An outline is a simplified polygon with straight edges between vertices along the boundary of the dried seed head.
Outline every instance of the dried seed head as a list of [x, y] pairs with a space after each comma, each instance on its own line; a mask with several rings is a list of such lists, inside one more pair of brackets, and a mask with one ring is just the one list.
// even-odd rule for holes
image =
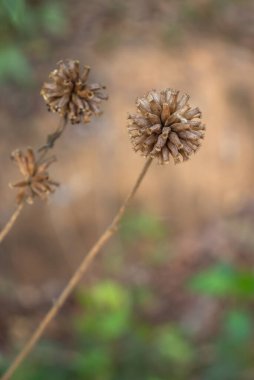
[[204, 136], [205, 127], [201, 120], [201, 111], [197, 108], [191, 108], [189, 104], [189, 95], [184, 94], [179, 98], [179, 91], [171, 89], [167, 89], [160, 92], [154, 90], [149, 92], [143, 98], [138, 98], [136, 104], [139, 113], [128, 115], [129, 122], [128, 129], [132, 145], [135, 151], [140, 151], [143, 156], [156, 157], [161, 164], [168, 163], [171, 155], [176, 163], [188, 160], [191, 154], [196, 152], [199, 147]]
[[37, 162], [33, 149], [28, 148], [26, 153], [24, 153], [20, 150], [16, 150], [11, 154], [11, 158], [15, 161], [18, 166], [20, 171], [24, 178], [23, 180], [16, 182], [18, 183], [10, 184], [11, 188], [19, 188], [18, 193], [16, 199], [18, 204], [24, 201], [30, 204], [32, 204], [36, 196], [42, 199], [46, 199], [50, 193], [54, 193], [55, 187], [59, 185], [58, 183], [50, 179], [47, 171], [48, 167], [56, 160], [55, 157], [51, 157], [41, 162]]
[[88, 76], [91, 68], [87, 66], [84, 67], [82, 72], [80, 73], [79, 61], [73, 60], [67, 60], [65, 61], [60, 61], [57, 68], [50, 73], [49, 77], [52, 81], [44, 83], [42, 88], [41, 93], [50, 111], [57, 112], [62, 116], [70, 120], [72, 124], [77, 124], [82, 122], [86, 123], [90, 122], [91, 116], [101, 114], [100, 105], [101, 101], [108, 98], [105, 92], [105, 87], [97, 83], [91, 84], [87, 83]]

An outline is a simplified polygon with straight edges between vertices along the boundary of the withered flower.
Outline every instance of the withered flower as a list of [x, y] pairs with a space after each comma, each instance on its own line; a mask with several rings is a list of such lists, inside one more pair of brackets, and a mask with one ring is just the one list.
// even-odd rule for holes
[[92, 115], [101, 115], [100, 104], [102, 100], [106, 100], [108, 97], [105, 91], [105, 87], [97, 83], [89, 84], [87, 82], [90, 70], [90, 66], [84, 66], [83, 70], [81, 73], [79, 61], [75, 60], [67, 60], [65, 61], [60, 61], [57, 68], [50, 73], [49, 77], [52, 81], [44, 83], [42, 88], [41, 93], [50, 111], [57, 112], [62, 116], [69, 120], [73, 124], [77, 124], [82, 122], [89, 123]]
[[143, 156], [149, 156], [153, 158], [157, 158], [160, 164], [168, 163], [171, 155], [176, 163], [188, 160], [191, 154], [196, 152], [199, 147], [204, 136], [205, 127], [201, 120], [201, 110], [197, 107], [192, 109], [189, 103], [189, 95], [184, 94], [179, 98], [179, 91], [171, 89], [167, 89], [160, 92], [153, 90], [148, 93], [143, 97], [137, 99], [136, 104], [139, 113], [129, 115], [129, 123], [128, 128], [132, 144], [135, 151], [140, 151]]
[[20, 150], [16, 150], [11, 154], [11, 158], [16, 162], [22, 175], [25, 176], [23, 180], [16, 183], [9, 185], [13, 188], [19, 188], [16, 200], [18, 204], [25, 201], [31, 205], [37, 196], [42, 199], [46, 199], [49, 194], [54, 192], [55, 188], [59, 184], [56, 182], [51, 180], [47, 171], [48, 167], [56, 160], [55, 157], [51, 157], [40, 162], [37, 161], [35, 154], [32, 148], [28, 148], [26, 153], [24, 153]]

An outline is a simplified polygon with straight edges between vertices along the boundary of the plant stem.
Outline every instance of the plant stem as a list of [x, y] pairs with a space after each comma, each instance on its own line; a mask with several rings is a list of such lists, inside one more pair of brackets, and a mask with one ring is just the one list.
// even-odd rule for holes
[[57, 128], [53, 133], [48, 135], [47, 138], [46, 144], [39, 148], [38, 150], [41, 154], [39, 161], [42, 161], [48, 152], [48, 151], [54, 147], [56, 141], [60, 138], [64, 131], [67, 124], [67, 119], [68, 118], [65, 117], [61, 118], [59, 125]]
[[52, 320], [56, 316], [71, 293], [89, 267], [90, 265], [101, 249], [114, 234], [118, 229], [120, 221], [131, 201], [138, 189], [153, 159], [149, 158], [146, 162], [137, 179], [132, 189], [111, 223], [93, 246], [85, 257], [57, 299], [54, 304], [45, 316], [22, 350], [17, 356], [1, 379], [2, 380], [9, 380], [20, 365], [26, 358], [32, 350]]
[[0, 243], [2, 242], [4, 238], [5, 238], [12, 228], [20, 214], [24, 206], [24, 204], [23, 202], [19, 204], [14, 212], [5, 226], [0, 233]]
[[[42, 153], [41, 154], [38, 160], [38, 163], [42, 161], [45, 157], [47, 155], [48, 151], [54, 147], [56, 140], [58, 140], [61, 136], [64, 131], [67, 124], [67, 120], [65, 116], [64, 118], [62, 118], [59, 125], [55, 131], [54, 133], [48, 135], [46, 144], [40, 148], [39, 148], [38, 152]], [[8, 233], [9, 233], [20, 214], [24, 206], [24, 202], [20, 203], [22, 204], [19, 204], [9, 220], [3, 229], [0, 233], [0, 243], [1, 243]]]

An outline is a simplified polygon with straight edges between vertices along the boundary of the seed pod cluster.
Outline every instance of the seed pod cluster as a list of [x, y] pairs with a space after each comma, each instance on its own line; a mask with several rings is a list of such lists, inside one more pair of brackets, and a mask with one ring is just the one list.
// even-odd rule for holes
[[67, 119], [73, 124], [77, 124], [82, 122], [86, 123], [90, 122], [92, 115], [101, 115], [100, 103], [108, 98], [107, 94], [105, 92], [105, 87], [97, 83], [89, 84], [87, 82], [90, 70], [90, 66], [85, 66], [80, 74], [80, 65], [78, 60], [67, 60], [65, 61], [60, 61], [57, 68], [50, 73], [49, 77], [52, 81], [44, 83], [42, 88], [41, 93], [50, 111], [56, 112]]
[[56, 160], [54, 157], [48, 158], [41, 162], [37, 162], [35, 154], [32, 148], [28, 148], [26, 153], [24, 153], [20, 150], [16, 150], [12, 153], [11, 157], [17, 164], [22, 175], [23, 175], [24, 179], [20, 181], [10, 185], [13, 188], [19, 188], [16, 200], [18, 204], [24, 201], [30, 204], [32, 204], [36, 196], [44, 200], [48, 197], [48, 195], [54, 192], [55, 187], [59, 185], [58, 183], [50, 179], [47, 170], [50, 165]]
[[149, 92], [143, 97], [137, 99], [136, 104], [138, 110], [138, 114], [131, 114], [128, 116], [129, 122], [128, 129], [132, 145], [135, 151], [139, 151], [144, 156], [149, 156], [153, 158], [157, 158], [160, 164], [168, 163], [171, 156], [176, 164], [177, 163], [188, 160], [192, 154], [196, 152], [201, 145], [201, 141], [204, 137], [205, 127], [201, 120], [201, 110], [197, 107], [192, 109], [189, 103], [189, 95], [185, 94], [179, 97], [179, 91], [170, 88], [158, 92], [154, 90]]

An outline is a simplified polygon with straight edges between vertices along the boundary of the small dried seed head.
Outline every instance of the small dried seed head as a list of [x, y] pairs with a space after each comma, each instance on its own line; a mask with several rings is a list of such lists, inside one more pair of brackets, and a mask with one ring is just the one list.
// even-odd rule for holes
[[128, 118], [129, 122], [128, 129], [132, 145], [135, 151], [140, 151], [143, 156], [149, 156], [153, 158], [157, 158], [160, 164], [168, 163], [172, 156], [175, 163], [177, 163], [188, 160], [192, 153], [195, 153], [201, 144], [201, 141], [204, 137], [205, 126], [201, 121], [201, 112], [199, 108], [192, 108], [189, 104], [189, 95], [185, 94], [179, 97], [179, 91], [171, 89], [167, 89], [160, 92], [153, 90], [148, 93], [143, 97], [137, 99], [136, 104], [138, 110], [138, 114], [130, 114]]
[[75, 60], [67, 60], [65, 61], [60, 61], [57, 68], [50, 73], [49, 77], [52, 81], [44, 83], [42, 88], [41, 93], [50, 111], [57, 112], [62, 116], [70, 120], [72, 124], [77, 124], [82, 122], [86, 123], [90, 122], [91, 116], [96, 115], [101, 115], [100, 104], [102, 100], [106, 100], [108, 98], [105, 92], [105, 87], [97, 83], [89, 84], [87, 82], [90, 70], [90, 66], [85, 66], [80, 74], [80, 68], [79, 61]]
[[18, 193], [16, 199], [17, 203], [19, 204], [24, 201], [30, 204], [32, 204], [36, 196], [42, 199], [46, 199], [50, 193], [54, 193], [55, 187], [59, 185], [57, 182], [51, 180], [47, 171], [48, 167], [56, 160], [55, 157], [51, 157], [40, 162], [36, 160], [35, 154], [32, 148], [28, 148], [26, 153], [24, 153], [20, 150], [16, 150], [11, 154], [11, 158], [15, 161], [18, 166], [20, 171], [24, 178], [24, 179], [15, 183], [10, 185], [11, 188], [18, 188]]

